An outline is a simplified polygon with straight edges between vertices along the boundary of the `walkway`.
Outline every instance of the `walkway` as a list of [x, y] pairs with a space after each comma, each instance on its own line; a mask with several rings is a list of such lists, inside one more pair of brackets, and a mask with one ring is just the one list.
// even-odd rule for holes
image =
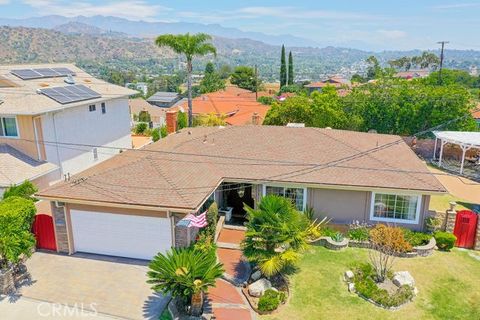
[[250, 307], [240, 288], [247, 279], [250, 273], [249, 265], [245, 263], [240, 246], [241, 241], [243, 241], [245, 234], [244, 228], [237, 228], [231, 229], [227, 226], [221, 230], [217, 243], [218, 247], [217, 252], [218, 259], [223, 263], [225, 268], [224, 279], [217, 280], [215, 288], [210, 288], [206, 300], [206, 309], [214, 314], [217, 320], [247, 320], [256, 319], [255, 313]]

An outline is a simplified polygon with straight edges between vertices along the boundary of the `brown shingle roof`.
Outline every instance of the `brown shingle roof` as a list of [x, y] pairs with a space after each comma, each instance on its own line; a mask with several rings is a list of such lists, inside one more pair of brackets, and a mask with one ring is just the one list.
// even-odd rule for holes
[[362, 189], [401, 189], [422, 192], [445, 192], [444, 188], [399, 136], [315, 128], [296, 128], [265, 126], [236, 126], [224, 128], [201, 128], [185, 129], [145, 148], [141, 151], [127, 151], [83, 172], [75, 177], [83, 177], [87, 179], [77, 184], [63, 182], [40, 192], [39, 196], [44, 197], [118, 203], [125, 204], [188, 209], [196, 209], [222, 180], [242, 180], [263, 182], [272, 181], [334, 187], [354, 187]]

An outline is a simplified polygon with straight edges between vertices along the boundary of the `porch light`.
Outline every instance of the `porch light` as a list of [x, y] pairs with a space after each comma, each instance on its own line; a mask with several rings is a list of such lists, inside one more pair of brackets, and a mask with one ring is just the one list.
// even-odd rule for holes
[[243, 183], [237, 191], [239, 197], [242, 198], [243, 198], [243, 197], [245, 194], [245, 185], [244, 187]]

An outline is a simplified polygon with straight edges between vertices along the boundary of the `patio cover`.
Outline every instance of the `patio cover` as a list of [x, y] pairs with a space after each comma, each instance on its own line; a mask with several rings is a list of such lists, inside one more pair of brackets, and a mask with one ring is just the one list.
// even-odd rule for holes
[[435, 160], [436, 156], [437, 142], [439, 139], [441, 142], [440, 148], [439, 163], [439, 168], [442, 165], [443, 147], [446, 143], [450, 143], [459, 145], [462, 150], [462, 158], [461, 163], [460, 174], [464, 174], [463, 173], [464, 164], [466, 151], [475, 148], [480, 149], [480, 132], [451, 131], [434, 131], [433, 133], [436, 137], [433, 157]]

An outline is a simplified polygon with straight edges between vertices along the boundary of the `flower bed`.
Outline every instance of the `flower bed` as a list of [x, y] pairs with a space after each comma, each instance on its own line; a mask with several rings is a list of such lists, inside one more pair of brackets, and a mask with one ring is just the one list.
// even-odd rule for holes
[[[242, 292], [245, 297], [253, 310], [257, 313], [261, 315], [276, 313], [283, 305], [287, 304], [290, 297], [290, 294], [287, 280], [283, 276], [279, 274], [268, 279], [271, 284], [271, 288], [265, 290], [261, 296], [257, 297], [251, 295], [248, 287], [242, 288]], [[249, 282], [251, 284], [255, 282], [252, 278]]]
[[378, 284], [375, 280], [375, 272], [370, 264], [362, 264], [353, 269], [355, 271], [347, 271], [345, 277], [348, 284], [349, 291], [357, 293], [361, 297], [377, 306], [390, 310], [395, 310], [408, 303], [414, 298], [416, 290], [413, 281], [408, 284], [399, 283], [392, 273], [384, 282]]

